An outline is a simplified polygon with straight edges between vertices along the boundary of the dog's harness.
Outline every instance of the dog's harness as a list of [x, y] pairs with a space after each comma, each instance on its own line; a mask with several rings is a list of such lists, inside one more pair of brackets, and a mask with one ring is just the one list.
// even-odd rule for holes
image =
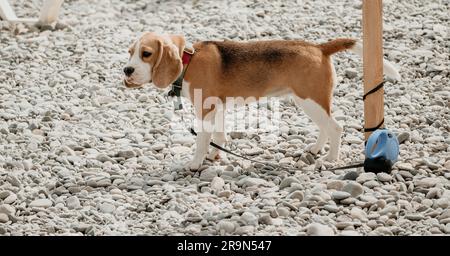
[[183, 107], [181, 101], [181, 94], [183, 82], [185, 75], [191, 61], [191, 60], [195, 53], [195, 49], [193, 48], [189, 49], [185, 48], [183, 52], [182, 60], [183, 68], [181, 75], [172, 83], [172, 87], [168, 94], [169, 97], [177, 97], [177, 99], [174, 105], [175, 110], [181, 110]]

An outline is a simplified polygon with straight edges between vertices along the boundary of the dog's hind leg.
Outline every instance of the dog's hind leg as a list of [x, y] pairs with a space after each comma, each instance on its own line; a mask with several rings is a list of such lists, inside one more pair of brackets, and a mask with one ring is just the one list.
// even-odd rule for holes
[[341, 140], [341, 136], [343, 129], [331, 115], [330, 116], [321, 105], [310, 99], [302, 99], [295, 95], [295, 100], [296, 102], [319, 128], [320, 132], [316, 143], [308, 147], [312, 154], [317, 154], [323, 148], [328, 139], [330, 139], [330, 149], [328, 154], [325, 159], [329, 161], [333, 161], [338, 159], [339, 155], [339, 149]]
[[315, 144], [308, 145], [307, 150], [311, 152], [312, 154], [316, 154], [320, 152], [325, 145], [328, 139], [329, 134], [328, 127], [329, 120], [330, 118], [323, 108], [318, 104], [312, 100], [308, 99], [304, 100], [297, 96], [294, 97], [296, 104], [301, 107], [309, 118], [319, 127], [319, 135], [317, 140]]
[[328, 127], [328, 134], [330, 138], [330, 149], [328, 155], [326, 156], [326, 160], [331, 161], [337, 160], [339, 158], [339, 154], [341, 139], [341, 135], [343, 131], [343, 129], [339, 124], [334, 118], [330, 116]]

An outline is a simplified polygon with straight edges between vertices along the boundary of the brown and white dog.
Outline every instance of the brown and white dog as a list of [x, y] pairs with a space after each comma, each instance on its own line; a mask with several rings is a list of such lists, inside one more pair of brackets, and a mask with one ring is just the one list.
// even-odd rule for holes
[[[294, 95], [296, 102], [319, 128], [320, 132], [316, 143], [310, 146], [308, 150], [314, 154], [319, 153], [329, 139], [330, 147], [326, 160], [331, 161], [338, 159], [341, 134], [343, 129], [331, 115], [333, 89], [337, 80], [331, 57], [334, 53], [349, 50], [362, 57], [362, 45], [354, 39], [337, 39], [323, 44], [315, 44], [297, 40], [286, 41], [282, 40], [248, 42], [216, 41], [207, 41], [194, 44], [195, 54], [189, 64], [183, 80], [182, 95], [192, 101], [195, 89], [200, 89], [202, 93], [202, 100], [212, 97], [217, 98], [224, 102], [229, 98], [240, 97], [246, 98], [253, 97], [257, 99], [268, 96]], [[185, 47], [185, 38], [180, 35], [160, 35], [155, 33], [147, 32], [131, 45], [129, 50], [130, 56], [129, 62], [124, 69], [124, 84], [128, 87], [138, 87], [151, 82], [157, 87], [163, 89], [172, 84], [180, 75], [186, 66], [182, 62], [182, 58]], [[211, 137], [216, 144], [223, 145], [226, 141], [226, 135], [224, 129], [216, 132], [203, 131], [198, 133], [196, 140], [196, 151], [193, 159], [189, 166], [190, 169], [198, 169], [202, 164], [207, 154]], [[215, 115], [224, 115], [213, 108], [205, 109], [202, 104], [194, 104], [197, 117], [204, 121], [214, 125]], [[399, 80], [400, 76], [394, 66], [385, 60], [384, 65], [385, 74], [392, 79]], [[218, 155], [218, 150], [214, 150], [208, 155], [208, 159], [215, 159]]]

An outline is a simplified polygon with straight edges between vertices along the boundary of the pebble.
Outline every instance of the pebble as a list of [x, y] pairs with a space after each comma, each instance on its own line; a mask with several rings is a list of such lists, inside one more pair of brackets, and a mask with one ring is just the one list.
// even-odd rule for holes
[[192, 224], [187, 227], [186, 228], [186, 232], [192, 234], [199, 234], [201, 232], [202, 226], [197, 224]]
[[258, 224], [269, 225], [273, 225], [273, 220], [271, 216], [267, 214], [265, 214], [261, 216], [258, 221], [260, 223]]
[[381, 235], [385, 235], [392, 236], [393, 234], [389, 228], [385, 227], [379, 227], [377, 228], [373, 231], [377, 234]]
[[355, 198], [362, 194], [364, 191], [363, 186], [356, 182], [350, 181], [344, 186], [342, 190], [345, 192], [350, 193], [352, 197], [356, 197]]
[[358, 178], [359, 174], [355, 171], [349, 171], [351, 172], [347, 172], [344, 176], [343, 179], [346, 180], [356, 180]]
[[200, 176], [200, 180], [203, 181], [207, 181], [211, 182], [214, 178], [218, 176], [218, 174], [217, 170], [213, 167], [208, 167], [208, 168], [202, 171], [201, 170]]
[[10, 216], [15, 214], [16, 211], [14, 207], [10, 205], [6, 204], [2, 204], [1, 206], [0, 204], [0, 213], [2, 213], [6, 214]]
[[9, 219], [8, 215], [4, 213], [0, 213], [0, 223], [5, 223], [9, 221]]
[[246, 235], [250, 235], [254, 233], [255, 229], [255, 227], [253, 226], [243, 226], [236, 228], [235, 233], [237, 235], [241, 235], [239, 236]]
[[392, 179], [392, 176], [386, 173], [378, 173], [377, 175], [377, 179], [381, 182], [388, 182], [392, 181], [393, 177]]
[[356, 78], [358, 75], [358, 74], [357, 70], [353, 69], [346, 69], [345, 72], [346, 77], [350, 79]]
[[222, 190], [225, 184], [224, 180], [220, 177], [214, 177], [212, 181], [211, 182], [211, 186], [210, 184], [211, 189], [215, 191], [219, 191]]
[[282, 189], [289, 187], [293, 183], [300, 183], [297, 178], [292, 177], [288, 177], [284, 179], [283, 180], [280, 184], [279, 186], [281, 190]]
[[440, 198], [442, 196], [441, 189], [434, 187], [430, 189], [426, 195], [426, 198], [429, 199]]
[[361, 173], [356, 180], [356, 182], [363, 184], [364, 183], [368, 181], [374, 180], [376, 177], [377, 176], [373, 173]]
[[246, 156], [254, 156], [262, 154], [264, 152], [263, 149], [255, 147], [254, 148], [248, 149], [244, 149], [243, 151]]
[[132, 150], [126, 150], [122, 151], [119, 151], [118, 154], [119, 157], [123, 157], [123, 158], [127, 159], [136, 157], [136, 153]]
[[372, 229], [374, 229], [378, 227], [378, 225], [376, 221], [377, 220], [370, 220], [366, 223], [368, 224], [366, 225]]
[[69, 197], [66, 201], [66, 204], [68, 208], [69, 209], [77, 209], [81, 208], [81, 205], [79, 200], [78, 197], [74, 196]]
[[408, 132], [403, 132], [399, 134], [397, 138], [400, 145], [401, 144], [402, 144], [410, 139], [410, 133]]
[[399, 171], [399, 174], [405, 179], [412, 179], [414, 176], [408, 171]]
[[332, 193], [332, 198], [335, 200], [341, 200], [351, 197], [351, 194], [347, 192], [341, 191], [337, 191]]
[[342, 190], [343, 186], [344, 188], [345, 183], [343, 181], [339, 180], [334, 180], [327, 183], [327, 189], [330, 190]]
[[333, 229], [328, 226], [318, 223], [313, 223], [307, 226], [307, 235], [312, 236], [334, 236], [334, 232]]
[[81, 80], [81, 75], [75, 72], [68, 70], [66, 71], [61, 72], [61, 75], [67, 78], [72, 79], [76, 81]]
[[264, 180], [259, 178], [245, 177], [236, 182], [236, 185], [243, 187], [258, 186], [263, 186], [267, 185], [267, 181]]
[[424, 216], [421, 214], [409, 214], [405, 215], [405, 218], [412, 221], [418, 221], [424, 219]]
[[115, 206], [109, 203], [101, 203], [99, 206], [99, 211], [105, 213], [112, 213], [116, 210]]
[[438, 218], [439, 220], [443, 219], [450, 218], [450, 209], [447, 209], [445, 210], [440, 214]]
[[53, 205], [52, 201], [51, 201], [48, 199], [37, 199], [33, 201], [28, 205], [31, 207], [47, 208], [52, 206]]
[[224, 191], [220, 191], [217, 195], [220, 197], [229, 198], [231, 196], [232, 192], [229, 190], [222, 190]]
[[0, 199], [2, 199], [2, 200], [8, 197], [11, 193], [8, 191], [1, 191], [0, 194]]
[[105, 154], [101, 154], [97, 155], [96, 159], [101, 162], [103, 163], [106, 162], [116, 163], [116, 161], [107, 155]]
[[258, 225], [258, 219], [253, 213], [249, 212], [244, 212], [241, 216], [241, 220], [245, 225], [249, 225], [254, 226]]
[[149, 101], [149, 97], [146, 95], [141, 95], [138, 97], [138, 101], [143, 103]]
[[278, 215], [282, 217], [288, 217], [290, 213], [290, 212], [289, 208], [283, 207], [279, 207], [277, 210]]
[[339, 234], [342, 236], [360, 236], [362, 235], [358, 232], [353, 230], [344, 230]]
[[415, 186], [419, 187], [430, 188], [428, 187], [433, 187], [440, 182], [440, 179], [438, 178], [425, 178], [418, 180], [414, 180], [414, 182]]
[[227, 220], [220, 220], [217, 225], [216, 228], [220, 233], [221, 234], [225, 235], [226, 234], [231, 234], [235, 231], [236, 227], [235, 223]]
[[448, 209], [446, 208], [450, 207], [450, 202], [449, 198], [440, 198], [436, 200], [435, 203], [436, 206], [443, 209]]
[[380, 211], [379, 212], [380, 215], [393, 214], [398, 212], [400, 210], [395, 206], [387, 206]]
[[13, 193], [12, 192], [9, 196], [4, 199], [3, 203], [7, 204], [11, 204], [15, 202], [17, 199], [17, 195]]
[[174, 180], [174, 177], [170, 174], [166, 174], [162, 176], [161, 179], [161, 180], [165, 182], [172, 181]]
[[399, 163], [396, 165], [398, 169], [403, 170], [410, 171], [414, 171], [414, 166], [413, 168], [412, 164], [408, 163]]
[[292, 199], [298, 199], [299, 201], [303, 201], [304, 197], [304, 196], [303, 192], [299, 191], [295, 191], [293, 192], [290, 194], [289, 194], [287, 198]]
[[364, 222], [368, 221], [366, 212], [363, 210], [359, 208], [355, 207], [353, 207], [350, 212], [351, 216], [354, 218], [359, 219], [359, 220]]
[[323, 209], [331, 213], [336, 213], [340, 211], [340, 208], [338, 206], [334, 205], [333, 205], [327, 204], [329, 205], [325, 205]]
[[377, 181], [373, 180], [369, 181], [368, 181], [363, 184], [364, 186], [372, 189], [376, 187], [379, 187], [380, 185]]

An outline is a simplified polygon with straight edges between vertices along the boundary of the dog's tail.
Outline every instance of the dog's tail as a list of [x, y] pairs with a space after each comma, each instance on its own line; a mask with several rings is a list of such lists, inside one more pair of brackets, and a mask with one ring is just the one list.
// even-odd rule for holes
[[[348, 50], [356, 54], [362, 58], [363, 56], [363, 45], [356, 40], [352, 39], [336, 39], [318, 46], [321, 50], [324, 55], [331, 55], [339, 52]], [[401, 81], [401, 77], [396, 67], [391, 63], [385, 59], [383, 59], [384, 72], [388, 77], [397, 81]]]

